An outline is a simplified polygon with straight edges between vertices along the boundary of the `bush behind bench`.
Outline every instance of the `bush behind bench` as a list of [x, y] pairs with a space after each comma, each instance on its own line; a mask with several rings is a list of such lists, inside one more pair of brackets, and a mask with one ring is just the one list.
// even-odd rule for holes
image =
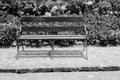
[[[106, 46], [110, 44], [111, 45], [116, 45], [120, 44], [120, 20], [114, 16], [104, 16], [106, 15], [98, 16], [90, 15], [86, 17], [85, 17], [87, 29], [89, 31], [88, 40], [88, 44], [91, 45], [97, 45]], [[5, 34], [1, 36], [0, 43], [1, 46], [11, 46], [11, 45], [16, 39], [16, 31], [18, 30], [20, 23], [19, 25], [19, 20], [18, 21], [17, 23], [17, 21], [13, 23], [11, 24], [13, 25], [8, 25], [7, 28], [6, 28], [2, 31], [0, 31], [0, 33], [1, 33]], [[18, 19], [20, 19], [20, 18], [15, 17], [11, 16], [15, 19], [15, 18]], [[100, 21], [104, 22], [106, 23], [99, 23]], [[92, 21], [97, 21], [99, 22], [94, 22]], [[93, 22], [93, 23], [87, 23], [89, 22]]]

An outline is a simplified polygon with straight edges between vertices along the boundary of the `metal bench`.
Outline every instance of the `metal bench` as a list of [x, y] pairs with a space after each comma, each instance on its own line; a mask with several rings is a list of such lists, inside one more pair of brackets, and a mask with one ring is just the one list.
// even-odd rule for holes
[[[51, 47], [52, 49], [48, 52], [47, 53], [51, 58], [53, 54], [55, 54], [54, 43], [55, 40], [82, 40], [83, 42], [83, 49], [82, 53], [85, 59], [88, 59], [87, 50], [87, 32], [86, 27], [84, 23], [84, 18], [82, 17], [22, 17], [21, 20], [21, 25], [22, 23], [20, 31], [18, 32], [17, 43], [17, 56], [16, 60], [17, 59], [21, 57], [25, 57], [22, 55], [26, 54], [24, 53], [28, 51], [25, 51], [24, 49], [24, 45], [22, 45], [22, 50], [19, 49], [20, 47], [19, 43], [24, 41], [25, 40], [51, 40]], [[85, 33], [81, 35], [80, 34], [78, 35], [75, 34], [71, 35], [49, 35], [51, 34], [47, 35], [22, 35], [22, 32], [35, 32], [37, 33], [41, 31], [48, 32], [54, 32], [69, 31], [82, 31]], [[48, 26], [31, 26], [29, 27], [22, 24], [24, 23], [36, 23], [38, 24], [43, 22], [52, 24]], [[63, 23], [65, 22], [69, 24], [70, 23], [76, 24], [73, 26], [58, 26], [52, 25], [57, 22], [63, 22]], [[77, 27], [76, 23], [80, 23], [81, 22], [84, 24], [82, 25], [78, 25]], [[67, 53], [66, 51], [62, 52], [61, 50], [62, 53], [61, 54], [66, 52]], [[74, 54], [75, 51], [71, 52]], [[28, 52], [30, 53], [31, 53], [33, 52]], [[36, 57], [38, 57], [37, 54]], [[38, 52], [40, 53], [39, 50]], [[58, 52], [60, 52], [59, 50]], [[27, 55], [28, 57], [28, 54]]]

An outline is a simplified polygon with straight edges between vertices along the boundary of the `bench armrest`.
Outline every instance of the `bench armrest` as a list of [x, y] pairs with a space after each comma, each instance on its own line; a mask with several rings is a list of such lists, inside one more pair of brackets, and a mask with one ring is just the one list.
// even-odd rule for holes
[[18, 28], [16, 35], [18, 39], [19, 36], [20, 38], [21, 29], [22, 28]]
[[86, 37], [88, 35], [88, 31], [86, 25], [84, 23], [84, 29]]

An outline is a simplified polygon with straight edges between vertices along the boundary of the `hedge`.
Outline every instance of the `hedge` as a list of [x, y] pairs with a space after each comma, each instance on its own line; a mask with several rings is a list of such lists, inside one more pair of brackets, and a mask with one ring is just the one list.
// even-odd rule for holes
[[[104, 16], [104, 15], [102, 16], [100, 16], [98, 17], [102, 19], [99, 19], [103, 21], [92, 21], [97, 17], [93, 16], [95, 18], [91, 20], [90, 19], [92, 18], [90, 14], [89, 18], [87, 15], [86, 23], [87, 29], [89, 33], [88, 36], [88, 44], [91, 45], [96, 45], [107, 46], [108, 44], [113, 45], [115, 45], [120, 44], [120, 27], [116, 24], [119, 24], [119, 19], [116, 20], [116, 22], [114, 22], [116, 17], [114, 17], [113, 19], [109, 19], [114, 21], [108, 23], [108, 19], [104, 19], [103, 18], [103, 16], [105, 17], [104, 18], [109, 18], [112, 16], [106, 16], [108, 17]], [[10, 26], [6, 26], [8, 27], [4, 29], [6, 30], [0, 31], [3, 32], [4, 36], [3, 35], [0, 41], [0, 44], [4, 46], [10, 46], [16, 39], [16, 32], [18, 29], [18, 27], [14, 27], [13, 25], [8, 25]], [[71, 41], [71, 44], [69, 40], [69, 42], [70, 44], [68, 45], [70, 45], [77, 44], [73, 41]], [[41, 42], [37, 41], [32, 41], [33, 43], [33, 45]], [[64, 40], [63, 42], [65, 43]], [[48, 40], [47, 42], [49, 42]], [[42, 46], [42, 43], [41, 44]]]
[[[88, 13], [82, 14], [76, 15], [79, 16], [84, 16], [86, 27], [87, 25], [87, 29], [89, 33], [88, 38], [88, 44], [91, 45], [98, 45], [102, 46], [113, 45], [119, 45], [120, 43], [120, 25], [119, 10], [117, 8], [119, 7], [119, 3], [118, 2], [116, 6], [116, 2], [112, 2], [114, 3], [111, 3], [113, 11], [116, 10], [118, 10], [117, 13], [113, 14], [106, 13], [104, 14], [94, 14], [94, 11], [93, 13], [94, 8], [99, 7], [99, 6], [96, 2], [93, 6], [93, 9], [93, 10], [92, 10], [87, 12]], [[13, 2], [17, 0], [7, 0], [6, 1], [2, 0], [1, 0], [3, 4], [0, 4], [0, 35], [1, 35], [0, 38], [0, 46], [11, 46], [12, 44], [16, 39], [16, 33], [18, 29], [19, 31], [20, 25], [20, 17], [22, 17], [14, 14], [16, 14], [18, 10], [14, 10], [14, 13], [10, 13], [9, 11], [11, 11], [6, 9], [2, 8], [7, 6], [5, 5], [7, 4], [12, 7], [10, 8], [16, 9], [13, 7], [16, 7], [11, 5], [11, 3], [15, 3], [13, 4], [16, 5], [18, 4]], [[41, 47], [44, 44], [46, 44], [50, 42], [51, 41], [27, 41], [26, 43], [30, 44], [30, 46], [36, 46], [38, 45], [35, 45], [39, 43]], [[55, 44], [61, 44], [63, 46], [68, 46], [77, 44], [76, 41], [61, 41], [58, 43]], [[22, 1], [20, 0], [18, 0], [18, 1]], [[74, 13], [73, 16], [75, 16]], [[32, 43], [32, 44], [29, 43], [33, 42]], [[117, 9], [114, 9], [115, 8]], [[72, 17], [72, 14], [71, 15]], [[6, 25], [3, 25], [4, 24]], [[66, 43], [68, 44], [65, 44]]]

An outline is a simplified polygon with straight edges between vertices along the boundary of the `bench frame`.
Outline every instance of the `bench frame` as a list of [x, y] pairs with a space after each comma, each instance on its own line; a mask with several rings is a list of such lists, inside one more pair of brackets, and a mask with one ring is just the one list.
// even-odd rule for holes
[[[21, 23], [24, 22], [50, 22], [51, 20], [51, 23], [58, 21], [59, 22], [65, 22], [63, 21], [68, 22], [84, 22], [83, 19], [84, 18], [78, 17], [22, 17], [21, 19]], [[21, 35], [21, 32], [25, 30], [28, 31], [26, 30], [30, 31], [30, 29], [31, 31], [33, 27], [29, 27], [29, 29], [29, 30], [28, 29], [28, 28], [23, 27], [23, 25], [21, 25], [20, 31], [17, 32], [17, 36], [18, 36], [16, 41], [17, 43], [17, 55], [16, 57], [17, 61], [20, 55], [20, 47], [19, 42], [24, 40], [53, 40], [51, 42], [52, 45], [51, 46], [52, 50], [50, 51], [52, 52], [48, 53], [50, 57], [52, 57], [52, 53], [50, 53], [55, 51], [54, 50], [54, 40], [61, 40], [61, 38], [56, 39], [57, 38], [53, 37], [54, 39], [52, 39], [48, 37], [48, 39], [44, 38], [46, 39], [42, 38], [44, 39], [39, 38], [41, 39], [36, 38], [36, 39], [35, 38], [31, 39], [33, 38], [29, 39], [25, 38], [26, 39], [20, 39]], [[87, 31], [85, 23], [83, 23], [84, 27], [85, 35], [83, 35], [87, 37], [83, 39], [80, 38], [78, 39], [74, 37], [72, 38], [74, 39], [69, 38], [71, 39], [68, 38], [68, 39], [66, 37], [65, 41], [67, 39], [68, 40], [84, 40], [83, 43], [84, 41], [83, 48], [83, 55], [86, 60], [88, 59], [87, 48], [87, 39], [88, 31]], [[62, 31], [63, 30], [67, 31], [67, 30], [64, 29], [68, 29], [69, 32], [71, 29], [72, 31], [72, 28], [77, 30], [77, 27], [60, 27], [62, 28], [66, 28], [61, 30], [59, 26], [58, 30]], [[43, 27], [39, 29], [42, 29], [40, 31], [44, 30], [42, 31], [50, 31], [48, 30], [51, 29], [51, 25], [50, 27], [45, 28]], [[57, 27], [52, 27], [52, 29], [53, 31], [57, 29]], [[24, 47], [23, 42], [22, 43], [22, 51], [24, 51]], [[39, 31], [38, 29], [36, 27], [36, 32], [38, 30]], [[66, 36], [68, 35], [64, 35], [61, 37]], [[43, 35], [46, 36], [50, 36], [48, 35]], [[63, 37], [62, 40], [64, 40]], [[46, 28], [48, 28], [50, 28], [48, 29]]]

